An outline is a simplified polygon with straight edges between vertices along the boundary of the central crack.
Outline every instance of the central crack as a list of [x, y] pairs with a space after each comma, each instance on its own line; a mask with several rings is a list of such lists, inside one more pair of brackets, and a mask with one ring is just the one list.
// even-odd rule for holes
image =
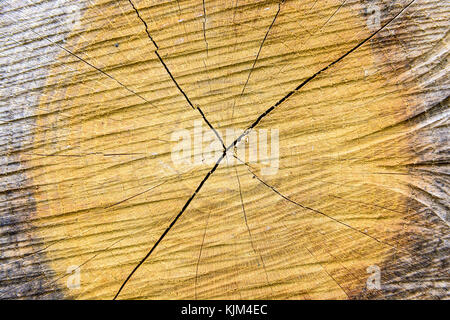
[[[179, 86], [167, 67], [165, 66], [167, 71], [176, 85], [188, 101], [192, 108], [198, 110], [207, 124], [215, 133], [220, 140], [224, 148], [222, 155], [219, 158], [203, 179], [177, 215], [148, 252], [135, 267], [130, 273], [124, 281], [112, 300], [116, 300], [123, 289], [129, 280], [145, 261], [149, 258], [152, 253], [176, 223], [202, 188], [205, 183], [209, 178], [217, 169], [221, 162], [226, 157], [229, 150], [234, 148], [245, 137], [270, 113], [315, 78], [325, 71], [345, 58], [377, 35], [382, 30], [398, 17], [416, 1], [412, 0], [393, 17], [377, 30], [341, 56], [336, 60], [330, 63], [302, 82], [294, 89], [288, 93], [265, 111], [236, 139], [226, 148], [220, 136], [210, 123], [207, 120], [200, 108], [195, 108], [186, 95]], [[131, 0], [128, 0], [138, 16], [143, 22], [145, 25], [147, 34], [156, 47], [158, 48], [155, 41], [153, 40], [148, 31], [147, 25], [140, 15], [138, 11]], [[156, 49], [155, 52], [162, 63], [165, 65], [158, 53]]]

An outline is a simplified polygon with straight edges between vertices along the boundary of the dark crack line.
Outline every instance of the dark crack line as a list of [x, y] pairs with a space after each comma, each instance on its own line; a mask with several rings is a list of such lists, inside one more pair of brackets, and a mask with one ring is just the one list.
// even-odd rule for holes
[[131, 5], [136, 13], [139, 19], [141, 20], [145, 27], [145, 30], [149, 38], [155, 46], [157, 50], [159, 48], [157, 44], [153, 39], [150, 34], [148, 28], [148, 26], [145, 20], [141, 17], [139, 12], [131, 0], [128, 0]]
[[[310, 254], [317, 262], [327, 274], [342, 290], [345, 294], [349, 297], [345, 290], [342, 287], [338, 282], [326, 269], [318, 260], [310, 250], [306, 247], [305, 247]], [[262, 183], [271, 189], [282, 197], [291, 202], [293, 202], [291, 200], [287, 199], [282, 195], [276, 191], [270, 186], [264, 182], [252, 172], [249, 168], [250, 166], [246, 163], [244, 162], [235, 155], [234, 156], [234, 157], [245, 165], [247, 166], [247, 170]], [[235, 168], [237, 177], [239, 182], [239, 178], [237, 174], [237, 170], [235, 166]], [[285, 229], [287, 230], [287, 229], [286, 225], [282, 222]], [[242, 201], [242, 195], [241, 190], [240, 188], [241, 200]], [[244, 206], [242, 202], [243, 210], [244, 210]], [[356, 280], [356, 278], [352, 273], [352, 275]], [[328, 254], [332, 256], [328, 251], [327, 252]], [[267, 271], [266, 273], [266, 279], [267, 277]], [[240, 182], [239, 184], [239, 189], [240, 187]], [[341, 265], [346, 269], [342, 264]], [[335, 260], [336, 262], [336, 258], [334, 258]]]
[[156, 48], [154, 52], [161, 63], [170, 77], [172, 81], [176, 86], [177, 88], [184, 97], [192, 109], [196, 109], [191, 101], [187, 95], [177, 82], [170, 70], [158, 52], [159, 47], [150, 34], [149, 29], [148, 31], [148, 26], [144, 19], [140, 16], [139, 12], [131, 0], [128, 0], [129, 4], [130, 3], [139, 19], [142, 21], [145, 27], [145, 30], [149, 39], [153, 43]]
[[371, 39], [401, 14], [416, 1], [413, 0], [398, 13], [380, 28], [354, 47], [339, 58], [322, 69], [304, 81], [294, 89], [263, 113], [231, 144], [226, 148], [215, 164], [200, 183], [194, 192], [174, 219], [145, 256], [140, 261], [131, 272], [124, 281], [113, 299], [116, 300], [122, 290], [133, 275], [139, 268], [149, 257], [151, 254], [172, 228], [185, 211], [189, 205], [202, 188], [204, 184], [208, 179], [217, 169], [222, 160], [226, 157], [228, 151], [239, 143], [245, 136], [249, 134], [252, 129], [259, 124], [260, 121], [278, 106], [285, 101], [296, 92], [324, 71], [331, 67], [342, 60]]
[[179, 85], [178, 83], [173, 76], [168, 67], [163, 60], [157, 51], [155, 51], [155, 53], [167, 72], [174, 83], [180, 92], [182, 93], [186, 100], [193, 110], [197, 109], [205, 122], [219, 140], [222, 145], [224, 150], [226, 149], [223, 140], [218, 132], [207, 119], [206, 116], [200, 108], [200, 107], [195, 108], [191, 101], [186, 94]]
[[[81, 270], [80, 268], [82, 267], [102, 254], [113, 247], [114, 246], [119, 243], [126, 239], [129, 236], [123, 236], [106, 247], [100, 250], [87, 259], [75, 268], [74, 270]], [[48, 284], [51, 285], [57, 283], [58, 281], [67, 277], [71, 275], [70, 273], [61, 272], [59, 277], [55, 279], [51, 282]], [[140, 228], [144, 230], [136, 232], [139, 233], [145, 230], [147, 230], [150, 228]], [[37, 277], [40, 279], [41, 278], [47, 278], [45, 275]], [[1, 296], [0, 299], [1, 299], [5, 296]]]
[[[156, 42], [151, 36], [149, 31], [148, 26], [144, 19], [140, 16], [139, 12], [131, 0], [127, 0], [130, 3], [139, 19], [143, 22], [148, 37], [155, 46], [156, 50], [154, 52], [173, 82], [181, 94], [182, 94], [189, 105], [193, 110], [197, 109], [208, 126], [214, 133], [217, 138], [218, 138], [222, 145], [224, 150], [226, 149], [223, 140], [220, 135], [207, 119], [205, 115], [199, 107], [196, 108], [189, 98], [185, 92], [178, 83], [169, 68], [160, 55], [158, 51], [159, 48]], [[205, 40], [206, 42], [206, 37]]]
[[341, 61], [353, 52], [359, 48], [373, 38], [382, 30], [400, 15], [410, 6], [417, 0], [413, 0], [408, 4], [403, 9], [376, 31], [355, 46], [337, 59], [326, 66], [308, 78], [298, 85], [295, 89], [291, 91], [279, 100], [258, 117], [236, 140], [234, 144], [238, 143], [240, 140], [250, 133], [250, 132], [259, 122], [276, 108], [284, 102], [303, 87], [322, 73], [328, 69]]
[[[52, 243], [36, 251], [25, 254], [21, 257], [5, 264], [11, 264], [24, 259], [29, 256], [30, 256], [41, 253], [42, 252], [57, 244], [70, 238], [71, 237], [67, 237], [62, 239], [56, 240]], [[111, 205], [105, 207], [102, 209], [107, 209], [134, 198], [138, 196], [148, 192], [170, 181], [171, 180], [167, 180], [139, 193]], [[95, 225], [93, 228], [90, 228], [79, 235], [80, 236], [89, 232], [90, 231], [96, 229]]]
[[348, 228], [372, 239], [379, 243], [386, 245], [394, 249], [398, 249], [396, 247], [388, 243], [382, 241], [350, 225], [324, 213], [324, 212], [318, 210], [301, 204], [291, 199], [280, 192], [274, 187], [270, 185], [252, 171], [250, 166], [246, 163], [240, 159], [238, 157], [234, 156], [236, 159], [246, 166], [248, 171], [260, 182], [265, 186], [270, 189], [278, 195], [289, 202], [304, 209], [314, 212], [323, 216], [331, 220]]
[[[250, 170], [246, 164], [248, 170], [257, 180], [270, 189], [278, 195], [284, 199], [295, 205], [307, 210], [314, 212], [323, 216], [329, 219], [350, 229], [370, 238], [374, 240], [379, 243], [387, 245], [392, 248], [396, 249], [396, 247], [386, 243], [354, 227], [331, 216], [326, 214], [323, 212], [313, 208], [306, 206], [291, 199], [280, 192], [274, 187], [268, 184], [251, 170]], [[237, 158], [240, 162], [242, 160]]]
[[168, 67], [163, 60], [159, 54], [157, 50], [154, 51], [154, 52], [165, 69], [169, 75], [171, 79], [178, 89], [183, 95], [188, 103], [191, 107], [191, 108], [195, 110], [196, 109], [192, 103], [191, 101], [175, 79]]
[[[326, 249], [327, 254], [331, 256], [335, 261], [339, 262], [339, 263], [348, 273], [352, 275], [354, 279], [358, 281], [359, 279], [343, 265], [341, 260], [336, 257], [327, 250]], [[255, 169], [252, 166], [247, 163], [243, 161], [235, 155], [233, 156], [239, 161], [246, 166], [247, 166], [247, 170], [252, 174], [252, 176], [256, 177], [256, 176], [249, 168]], [[281, 222], [285, 230], [287, 231], [289, 230], [285, 223], [281, 220], [280, 222]], [[329, 276], [339, 285], [331, 275]], [[312, 252], [309, 253], [313, 256]]]
[[338, 12], [345, 4], [347, 0], [344, 0], [334, 13], [330, 16], [327, 20], [319, 29], [320, 30], [328, 24], [329, 22]]
[[[414, 254], [405, 249], [399, 248], [396, 246], [381, 240], [380, 240], [373, 236], [347, 224], [346, 223], [324, 213], [318, 210], [301, 204], [295, 201], [284, 195], [280, 192], [274, 187], [268, 184], [258, 176], [254, 172], [250, 170], [251, 166], [240, 159], [234, 155], [235, 158], [246, 166], [248, 171], [259, 181], [264, 185], [269, 188], [274, 192], [284, 199], [290, 202], [295, 205], [307, 210], [317, 213], [323, 216], [336, 222], [337, 223], [349, 228], [365, 236], [366, 236], [379, 243], [389, 247], [395, 250], [395, 251], [399, 251], [411, 256], [414, 256]], [[443, 273], [443, 275], [448, 276]], [[429, 261], [432, 262], [434, 261]]]
[[97, 67], [68, 49], [53, 41], [44, 36], [41, 35], [33, 30], [30, 30], [34, 33], [40, 37], [57, 46], [61, 49], [68, 53], [97, 71], [106, 76], [117, 83], [122, 87], [134, 95], [135, 95], [144, 101], [150, 104], [154, 107], [158, 109], [158, 111], [162, 113], [160, 109], [151, 102], [138, 93], [131, 89], [120, 81], [115, 78], [108, 73]]
[[149, 251], [139, 263], [135, 267], [127, 277], [123, 283], [114, 297], [113, 300], [116, 300], [118, 296], [125, 286], [130, 279], [139, 268], [147, 259], [156, 248], [158, 245], [172, 228], [185, 211], [189, 205], [202, 188], [204, 184], [208, 179], [216, 170], [226, 154], [225, 150], [222, 155], [200, 183], [194, 192], [184, 205], [181, 210], [173, 220], [157, 241], [155, 243]]
[[223, 140], [217, 131], [211, 124], [207, 119], [205, 115], [201, 109], [202, 108], [198, 107], [197, 108], [202, 117], [209, 127], [214, 133], [221, 143], [224, 151], [226, 150], [226, 148]]
[[[240, 94], [239, 99], [241, 99], [247, 86], [252, 73], [259, 58], [260, 53], [267, 38], [281, 10], [281, 4], [283, 4], [284, 0], [282, 0], [278, 5], [278, 9], [260, 45], [259, 49], [255, 58], [252, 65], [245, 83]], [[232, 111], [232, 120], [234, 117], [234, 111], [237, 99], [235, 99], [233, 104]]]

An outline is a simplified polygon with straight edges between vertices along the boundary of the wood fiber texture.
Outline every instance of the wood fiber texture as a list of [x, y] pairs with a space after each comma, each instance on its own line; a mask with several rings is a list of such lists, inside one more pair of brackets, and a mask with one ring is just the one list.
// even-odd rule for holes
[[[18, 1], [8, 0], [0, 2], [0, 133], [1, 139], [0, 204], [0, 299], [399, 299], [449, 299], [449, 108], [448, 50], [450, 2], [435, 0], [288, 0], [284, 1], [138, 0], [34, 0]], [[185, 134], [191, 143], [183, 163], [174, 161], [174, 152]], [[367, 285], [375, 269], [380, 271], [380, 288]], [[79, 273], [81, 286], [73, 288], [67, 282]]]

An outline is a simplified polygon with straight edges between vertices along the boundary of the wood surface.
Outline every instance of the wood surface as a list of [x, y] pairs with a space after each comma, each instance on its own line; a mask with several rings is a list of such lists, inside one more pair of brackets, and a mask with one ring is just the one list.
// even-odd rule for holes
[[[177, 1], [103, 0], [79, 1], [59, 0], [5, 1], [0, 4], [0, 128], [1, 142], [0, 299], [10, 299], [449, 299], [449, 109], [448, 48], [450, 2], [435, 0], [346, 0], [229, 1], [193, 0]], [[246, 144], [263, 131], [279, 133], [279, 162], [274, 174], [265, 174], [270, 158], [250, 163]], [[190, 164], [173, 163], [174, 132], [188, 132], [196, 136], [199, 123], [204, 140], [201, 145], [216, 150], [212, 158], [204, 157], [197, 145], [192, 144]], [[374, 266], [380, 270], [381, 288], [368, 288], [367, 281]], [[80, 271], [80, 288], [67, 287], [73, 269]]]

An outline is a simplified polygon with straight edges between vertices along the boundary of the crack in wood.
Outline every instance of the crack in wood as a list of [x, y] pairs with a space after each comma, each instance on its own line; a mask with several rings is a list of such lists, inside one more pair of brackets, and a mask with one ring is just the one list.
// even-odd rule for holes
[[[173, 227], [185, 211], [194, 198], [201, 190], [203, 186], [210, 176], [215, 172], [222, 161], [227, 155], [228, 151], [233, 148], [246, 136], [269, 114], [276, 108], [311, 81], [331, 67], [340, 62], [353, 52], [375, 37], [376, 35], [391, 23], [413, 4], [417, 0], [413, 0], [406, 5], [393, 17], [377, 30], [360, 42], [337, 59], [321, 69], [298, 85], [295, 89], [291, 91], [260, 115], [245, 131], [226, 148], [215, 164], [206, 175], [197, 187], [194, 192], [184, 205], [180, 211], [144, 257], [139, 262], [128, 275], [114, 296], [113, 300], [116, 300], [125, 286], [134, 274], [140, 267], [150, 256], [159, 244]], [[380, 241], [374, 238], [378, 243]]]
[[[147, 24], [144, 20], [139, 13], [138, 9], [136, 8], [131, 0], [127, 0], [130, 3], [139, 19], [144, 23], [146, 33], [147, 33], [148, 37], [155, 46], [156, 50], [154, 52], [173, 82], [181, 94], [182, 94], [189, 105], [193, 110], [197, 109], [208, 126], [211, 129], [222, 145], [224, 150], [226, 149], [223, 140], [220, 135], [207, 119], [205, 115], [199, 107], [196, 108], [193, 104], [190, 99], [185, 92], [178, 83], [169, 68], [160, 55], [158, 51], [159, 48], [157, 44], [149, 33]], [[206, 37], [205, 40], [206, 42]]]
[[122, 87], [134, 95], [135, 95], [144, 101], [150, 104], [154, 107], [158, 109], [158, 111], [162, 113], [157, 106], [155, 106], [152, 102], [145, 98], [141, 95], [130, 88], [114, 77], [109, 74], [98, 67], [89, 62], [78, 55], [61, 45], [40, 34], [33, 30], [29, 30], [34, 33], [41, 38], [46, 40], [52, 44], [55, 45], [64, 51], [73, 56], [82, 62], [101, 73], [111, 79], [117, 83]]
[[149, 32], [147, 23], [146, 22], [141, 16], [139, 12], [132, 1], [130, 0], [128, 0], [132, 7], [136, 13], [138, 17], [144, 25], [145, 27], [145, 31], [147, 34], [149, 39], [150, 39], [157, 49], [159, 48], [157, 44], [153, 39]]
[[207, 58], [209, 53], [208, 47], [209, 47], [206, 36], [206, 15], [205, 0], [202, 0], [203, 12], [203, 35], [206, 48], [206, 52]]
[[[321, 211], [305, 205], [299, 203], [291, 199], [280, 192], [274, 187], [267, 183], [255, 173], [251, 169], [250, 171], [251, 166], [234, 155], [235, 158], [247, 167], [247, 169], [250, 173], [254, 177], [261, 183], [268, 188], [285, 200], [295, 205], [307, 210], [314, 212], [323, 216], [358, 233], [370, 238], [375, 241], [379, 243], [387, 246], [395, 250], [395, 251], [399, 251], [408, 254], [406, 255], [414, 256], [414, 254], [407, 250], [403, 249], [391, 244], [381, 240], [346, 223], [327, 214]], [[444, 272], [440, 272], [442, 275], [447, 276]], [[346, 200], [339, 197], [335, 197], [341, 199]], [[380, 207], [388, 210], [390, 210], [386, 208]]]
[[347, 297], [349, 300], [350, 298], [350, 296], [349, 295], [339, 283], [331, 274], [323, 265], [315, 256], [309, 248], [305, 245], [306, 250], [309, 252], [309, 253], [314, 259], [321, 267], [324, 271], [339, 287], [344, 293]]
[[198, 276], [198, 272], [202, 254], [204, 244], [209, 221], [211, 215], [211, 211], [208, 211], [208, 216], [206, 221], [204, 230], [202, 240], [200, 247], [199, 254], [196, 265], [195, 281], [194, 286], [194, 292], [195, 300], [197, 300], [197, 296]]
[[[239, 99], [241, 99], [243, 95], [250, 78], [252, 73], [254, 69], [260, 54], [266, 40], [281, 10], [281, 6], [284, 2], [284, 0], [281, 0], [278, 4], [278, 9], [266, 33], [260, 45], [259, 49], [255, 58], [252, 65], [245, 83], [242, 89], [240, 94]], [[237, 99], [235, 99], [233, 103], [232, 110], [232, 120], [234, 117], [234, 112], [235, 106]]]
[[243, 198], [241, 185], [239, 176], [237, 171], [237, 167], [235, 165], [234, 167], [236, 176], [238, 184], [239, 189], [239, 193], [242, 211], [246, 227], [250, 240], [251, 246], [255, 254], [258, 255], [261, 261], [265, 274], [267, 284], [271, 291], [273, 292], [273, 290], [270, 284], [266, 267], [265, 262], [262, 255], [261, 254], [256, 248], [254, 242], [251, 230], [249, 226]]

